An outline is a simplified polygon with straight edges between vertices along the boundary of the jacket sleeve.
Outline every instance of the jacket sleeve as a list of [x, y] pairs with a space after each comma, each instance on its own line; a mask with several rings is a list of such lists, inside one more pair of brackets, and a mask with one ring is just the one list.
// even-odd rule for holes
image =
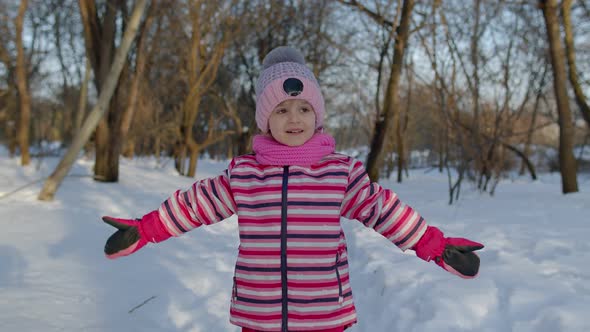
[[170, 234], [174, 236], [179, 236], [186, 232], [203, 225], [208, 225], [216, 223], [225, 219], [235, 214], [236, 209], [236, 205], [231, 191], [229, 179], [229, 173], [233, 165], [233, 161], [227, 170], [221, 175], [216, 177], [200, 180], [194, 183], [188, 190], [184, 191], [178, 190], [162, 203], [158, 211], [160, 219], [163, 225]]
[[396, 193], [388, 189], [384, 189], [378, 183], [371, 183], [363, 164], [359, 161], [352, 158], [349, 174], [348, 184], [342, 205], [341, 214], [344, 218], [360, 220], [365, 226], [372, 228], [404, 251], [413, 247], [426, 231], [427, 225], [425, 221], [414, 209], [400, 201]]

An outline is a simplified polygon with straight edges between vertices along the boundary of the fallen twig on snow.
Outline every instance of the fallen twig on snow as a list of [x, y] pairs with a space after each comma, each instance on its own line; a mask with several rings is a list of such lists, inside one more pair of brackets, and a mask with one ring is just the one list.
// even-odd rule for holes
[[151, 296], [151, 297], [147, 299], [143, 302], [140, 304], [136, 306], [127, 312], [130, 314], [137, 309], [144, 305], [148, 302], [151, 301], [151, 300], [156, 298], [156, 296]]

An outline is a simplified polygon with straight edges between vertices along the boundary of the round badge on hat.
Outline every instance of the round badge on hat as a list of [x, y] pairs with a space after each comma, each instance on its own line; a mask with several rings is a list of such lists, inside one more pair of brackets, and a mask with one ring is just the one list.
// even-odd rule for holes
[[292, 97], [297, 96], [302, 93], [304, 86], [302, 81], [296, 78], [287, 78], [283, 83], [283, 89], [287, 94], [288, 95]]

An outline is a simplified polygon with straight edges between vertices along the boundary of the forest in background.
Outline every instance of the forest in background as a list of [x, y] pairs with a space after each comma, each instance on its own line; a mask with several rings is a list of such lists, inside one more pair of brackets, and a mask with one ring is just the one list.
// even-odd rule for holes
[[[26, 166], [35, 158], [70, 152], [77, 157], [76, 146], [95, 158], [94, 180], [109, 182], [119, 181], [119, 157], [147, 156], [172, 157], [179, 174], [194, 177], [200, 155], [223, 159], [249, 152], [251, 137], [256, 134], [254, 85], [263, 56], [276, 46], [289, 45], [300, 49], [321, 84], [327, 104], [327, 131], [335, 136], [340, 150], [367, 147], [366, 167], [373, 181], [396, 172], [398, 181], [403, 181], [404, 171], [413, 166], [412, 151], [427, 151], [426, 164], [449, 174], [449, 202], [457, 198], [463, 180], [473, 181], [480, 190], [493, 193], [499, 180], [514, 170], [535, 179], [537, 171], [560, 171], [563, 193], [578, 192], [577, 173], [589, 169], [588, 160], [580, 158], [590, 139], [590, 1], [426, 0], [292, 0], [288, 1], [188, 0], [169, 1], [81, 0], [0, 0], [0, 142]], [[50, 199], [70, 167], [66, 161], [51, 176], [39, 198]]]

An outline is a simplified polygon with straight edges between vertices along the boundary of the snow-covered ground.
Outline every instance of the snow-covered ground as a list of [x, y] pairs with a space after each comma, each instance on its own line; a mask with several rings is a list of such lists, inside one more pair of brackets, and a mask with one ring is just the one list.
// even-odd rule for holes
[[[0, 332], [49, 331], [196, 331], [207, 332], [240, 331], [228, 322], [232, 275], [238, 240], [236, 218], [156, 245], [149, 245], [132, 256], [112, 261], [106, 259], [102, 251], [105, 241], [114, 229], [100, 221], [100, 215], [137, 217], [155, 208], [176, 189], [188, 187], [193, 180], [175, 175], [170, 163], [159, 169], [153, 159], [122, 160], [121, 181], [115, 184], [98, 183], [91, 179], [92, 160], [80, 159], [70, 173], [75, 176], [66, 178], [53, 203], [36, 201], [42, 183], [38, 182], [10, 195], [5, 194], [28, 183], [49, 175], [57, 159], [45, 159], [37, 171], [35, 161], [31, 167], [21, 168], [16, 158], [9, 158], [4, 150], [0, 151]], [[500, 183], [495, 197], [475, 192], [469, 185], [462, 190], [462, 197], [456, 205], [448, 206], [447, 179], [435, 171], [412, 170], [410, 179], [402, 184], [384, 180], [383, 186], [393, 188], [403, 200], [413, 206], [433, 225], [439, 226], [450, 236], [464, 236], [484, 243], [487, 247], [480, 252], [482, 263], [479, 278], [464, 280], [447, 273], [434, 264], [421, 261], [410, 251], [403, 253], [378, 235], [355, 221], [343, 221], [349, 243], [352, 284], [360, 320], [351, 332], [411, 331], [544, 332], [590, 332], [590, 176], [579, 175], [580, 193], [563, 196], [558, 174], [544, 174], [535, 184], [525, 177]], [[216, 175], [225, 168], [226, 163], [203, 160], [199, 163], [198, 178]]]

